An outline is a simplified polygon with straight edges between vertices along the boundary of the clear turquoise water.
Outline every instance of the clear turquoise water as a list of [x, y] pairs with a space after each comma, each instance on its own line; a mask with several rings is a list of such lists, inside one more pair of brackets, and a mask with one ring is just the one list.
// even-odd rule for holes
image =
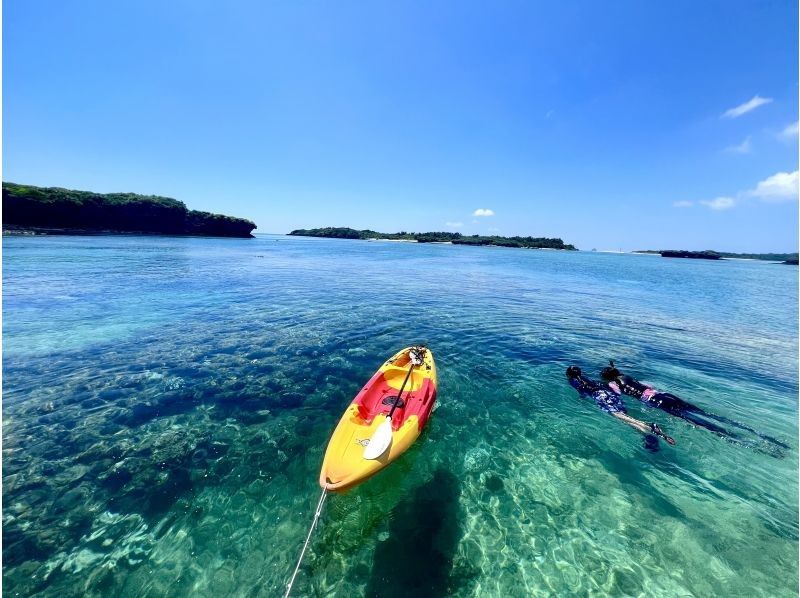
[[[266, 236], [253, 240], [105, 237], [4, 238], [3, 243], [3, 591], [5, 595], [248, 596], [280, 594], [292, 570], [318, 497], [317, 477], [326, 441], [345, 406], [386, 357], [411, 343], [426, 342], [433, 349], [440, 372], [439, 402], [425, 434], [398, 463], [348, 494], [331, 496], [296, 585], [297, 596], [391, 596], [666, 595], [795, 596], [798, 589], [798, 485], [797, 472], [798, 268], [764, 263], [669, 260], [659, 257], [291, 238]], [[660, 423], [679, 443], [653, 454], [643, 449], [641, 436], [575, 395], [562, 374], [570, 362], [595, 375], [609, 357], [630, 373], [720, 414], [782, 439], [791, 447], [777, 455], [757, 436], [737, 445], [628, 399], [630, 414]]]

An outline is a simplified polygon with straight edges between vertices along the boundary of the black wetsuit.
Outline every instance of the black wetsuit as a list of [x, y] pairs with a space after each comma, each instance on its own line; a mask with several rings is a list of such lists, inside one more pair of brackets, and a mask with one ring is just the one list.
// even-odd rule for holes
[[629, 376], [625, 375], [621, 375], [615, 380], [623, 394], [635, 397], [650, 406], [661, 409], [675, 415], [681, 415], [685, 413], [691, 413], [706, 414], [703, 410], [689, 403], [670, 393], [659, 392]]
[[611, 414], [619, 412], [626, 413], [625, 407], [620, 396], [606, 387], [602, 386], [591, 380], [582, 376], [579, 376], [569, 379], [569, 383], [582, 395], [589, 396], [594, 399], [595, 403], [604, 411]]
[[[583, 396], [591, 397], [599, 408], [612, 415], [619, 413], [626, 414], [627, 411], [620, 395], [607, 385], [600, 384], [581, 375], [569, 379], [569, 383]], [[659, 449], [659, 442], [657, 436], [647, 432], [644, 437], [644, 448], [652, 452], [657, 452]], [[675, 443], [671, 439], [667, 442]], [[651, 429], [654, 425], [655, 424], [651, 424]]]
[[786, 444], [774, 438], [760, 433], [745, 425], [721, 416], [711, 414], [696, 406], [670, 393], [660, 392], [627, 375], [620, 374], [615, 380], [609, 383], [609, 387], [622, 393], [636, 398], [649, 406], [663, 410], [675, 416], [686, 420], [697, 426], [707, 429], [721, 436], [733, 439], [740, 438], [739, 436], [718, 425], [707, 420], [712, 419], [755, 434], [761, 438], [784, 448], [789, 448]]

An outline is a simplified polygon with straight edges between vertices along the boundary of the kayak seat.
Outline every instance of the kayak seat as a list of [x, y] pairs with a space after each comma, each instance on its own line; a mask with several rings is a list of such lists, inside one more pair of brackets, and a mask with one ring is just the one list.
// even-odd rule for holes
[[[390, 387], [399, 390], [408, 373], [408, 369], [395, 366], [388, 366], [384, 371], [383, 376]], [[425, 378], [424, 374], [416, 367], [412, 372], [406, 385], [404, 392], [415, 391], [421, 387]]]
[[[397, 392], [388, 387], [382, 385], [369, 388], [358, 403], [358, 415], [362, 420], [371, 421], [377, 413], [388, 412], [387, 401], [389, 397], [388, 406], [393, 401], [393, 397], [397, 396]], [[403, 405], [398, 405], [399, 409]]]

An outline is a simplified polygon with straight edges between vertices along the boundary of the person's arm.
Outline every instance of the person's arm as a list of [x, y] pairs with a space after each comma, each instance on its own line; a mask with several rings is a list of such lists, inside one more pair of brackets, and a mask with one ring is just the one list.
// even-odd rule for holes
[[626, 414], [618, 411], [611, 414], [616, 418], [633, 427], [644, 434], [654, 434], [664, 439], [668, 444], [675, 445], [675, 442], [673, 438], [664, 433], [658, 425], [654, 423], [650, 424], [629, 416]]

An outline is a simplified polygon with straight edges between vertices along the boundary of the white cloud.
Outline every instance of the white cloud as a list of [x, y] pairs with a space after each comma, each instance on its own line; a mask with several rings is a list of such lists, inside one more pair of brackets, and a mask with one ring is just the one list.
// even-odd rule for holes
[[487, 217], [495, 215], [494, 211], [490, 209], [486, 209], [480, 208], [482, 209], [477, 209], [473, 212], [473, 216], [478, 217]]
[[728, 152], [744, 154], [750, 153], [751, 149], [750, 141], [751, 137], [749, 136], [740, 144], [736, 145], [727, 147], [726, 150]]
[[488, 230], [488, 232], [492, 233], [496, 233], [500, 232], [500, 229], [496, 227], [489, 227]]
[[748, 192], [748, 195], [755, 196], [766, 202], [778, 202], [797, 199], [798, 195], [798, 190], [799, 174], [797, 170], [793, 172], [779, 172], [758, 183], [755, 189]]
[[[746, 203], [752, 198], [756, 198], [766, 203], [777, 203], [797, 200], [800, 193], [800, 171], [796, 170], [792, 172], [779, 172], [759, 182], [754, 189], [739, 192], [733, 197], [723, 196], [710, 200], [703, 200], [696, 202], [716, 211], [721, 211], [733, 208], [741, 203]], [[687, 208], [692, 206], [694, 202], [683, 200], [673, 202], [673, 207], [680, 208]]]
[[798, 135], [799, 129], [799, 124], [796, 120], [795, 122], [788, 125], [780, 132], [778, 136], [782, 139], [790, 141], [795, 139]]
[[704, 205], [705, 205], [711, 209], [719, 211], [726, 210], [732, 208], [736, 205], [736, 201], [730, 197], [718, 197], [712, 200], [704, 200], [699, 202]]
[[448, 227], [453, 228], [459, 228], [463, 226], [463, 222], [460, 222], [448, 221], [444, 224]]
[[728, 110], [722, 114], [722, 118], [737, 118], [761, 106], [772, 102], [773, 98], [763, 98], [757, 95], [750, 100], [746, 102]]

